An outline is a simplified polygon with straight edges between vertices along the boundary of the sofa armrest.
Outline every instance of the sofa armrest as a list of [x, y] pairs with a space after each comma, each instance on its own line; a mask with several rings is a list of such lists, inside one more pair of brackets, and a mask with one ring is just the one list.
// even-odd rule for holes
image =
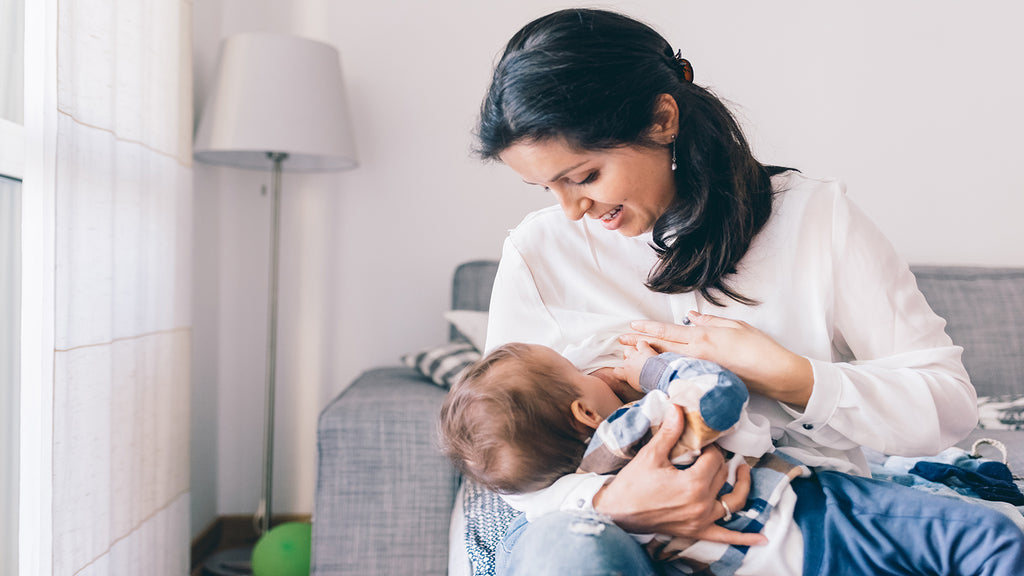
[[312, 573], [316, 575], [443, 575], [447, 572], [449, 523], [458, 484], [458, 475], [437, 447], [437, 416], [446, 391], [430, 383], [414, 369], [394, 367], [371, 370], [362, 375], [321, 413], [318, 425], [318, 468], [313, 520]]

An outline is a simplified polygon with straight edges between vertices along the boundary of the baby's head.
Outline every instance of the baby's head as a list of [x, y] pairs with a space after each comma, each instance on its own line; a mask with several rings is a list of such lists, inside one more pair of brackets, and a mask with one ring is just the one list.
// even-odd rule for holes
[[621, 402], [608, 385], [598, 377], [579, 372], [572, 363], [550, 348], [537, 345], [512, 343], [495, 349], [468, 370], [450, 392], [441, 410], [440, 422], [442, 443], [445, 453], [464, 474], [494, 491], [505, 493], [525, 493], [546, 487], [562, 476], [575, 472], [586, 448], [586, 442], [598, 424], [620, 406]]

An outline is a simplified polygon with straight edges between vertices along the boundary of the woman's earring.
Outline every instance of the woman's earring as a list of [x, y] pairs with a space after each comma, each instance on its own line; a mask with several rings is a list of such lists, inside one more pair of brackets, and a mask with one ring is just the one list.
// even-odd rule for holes
[[671, 170], [676, 172], [677, 168], [676, 147], [676, 138], [677, 137], [673, 136], [672, 143], [672, 155]]

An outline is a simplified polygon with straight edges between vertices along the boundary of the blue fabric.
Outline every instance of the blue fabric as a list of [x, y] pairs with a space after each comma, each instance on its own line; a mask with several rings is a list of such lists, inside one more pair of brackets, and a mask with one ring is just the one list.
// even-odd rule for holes
[[[1024, 532], [1024, 517], [1019, 509], [1006, 501], [983, 499], [975, 488], [952, 477], [937, 482], [911, 472], [919, 463], [925, 463], [962, 468], [969, 471], [981, 471], [1005, 480], [1010, 470], [993, 472], [1004, 467], [1002, 463], [987, 459], [971, 457], [964, 449], [952, 447], [935, 456], [923, 458], [914, 458], [891, 456], [871, 464], [872, 477], [910, 487], [920, 491], [943, 496], [959, 498], [997, 510], [1005, 515]], [[1019, 491], [1024, 482], [1011, 476], [1009, 480]], [[1004, 488], [1012, 496], [1013, 492], [1008, 488]], [[982, 491], [986, 491], [983, 485]]]
[[941, 496], [954, 496], [972, 500], [1003, 512], [1024, 531], [1024, 518], [1015, 506], [1024, 504], [1021, 498], [1023, 482], [1014, 478], [1007, 464], [990, 459], [973, 457], [965, 449], [953, 447], [947, 449], [936, 455], [923, 458], [909, 458], [901, 456], [890, 456], [882, 460], [871, 463], [871, 478], [891, 482]]
[[702, 396], [700, 403], [700, 412], [706, 424], [713, 429], [719, 431], [724, 431], [731, 427], [739, 420], [741, 411], [749, 396], [746, 388], [735, 374], [724, 369], [718, 376], [718, 384]]
[[1005, 516], [993, 510], [957, 499], [937, 497], [917, 490], [882, 481], [830, 472], [820, 472], [810, 479], [795, 479], [792, 485], [798, 496], [795, 517], [804, 537], [804, 575], [810, 576], [842, 574], [899, 575], [912, 574], [982, 576], [1008, 576], [1024, 574], [1024, 534]]
[[508, 505], [498, 494], [490, 491], [468, 478], [463, 479], [463, 505], [466, 522], [465, 542], [473, 576], [495, 576], [495, 558], [501, 539], [505, 536], [507, 528], [520, 513]]
[[1008, 467], [1000, 462], [969, 459], [955, 464], [921, 461], [914, 465], [909, 472], [928, 480], [945, 484], [956, 490], [964, 489], [986, 500], [1007, 502], [1017, 506], [1024, 505], [1024, 496], [1014, 482], [1013, 476]]

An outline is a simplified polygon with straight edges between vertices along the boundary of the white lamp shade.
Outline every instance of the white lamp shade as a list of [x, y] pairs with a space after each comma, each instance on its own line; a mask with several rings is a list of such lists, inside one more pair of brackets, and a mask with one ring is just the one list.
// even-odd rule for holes
[[289, 156], [282, 165], [284, 170], [309, 172], [347, 170], [357, 166], [357, 157], [351, 129], [338, 51], [328, 44], [295, 36], [261, 33], [248, 33], [231, 36], [222, 42], [216, 77], [204, 107], [194, 146], [194, 156], [198, 161], [250, 169], [269, 170], [273, 164], [267, 153], [285, 153]]

